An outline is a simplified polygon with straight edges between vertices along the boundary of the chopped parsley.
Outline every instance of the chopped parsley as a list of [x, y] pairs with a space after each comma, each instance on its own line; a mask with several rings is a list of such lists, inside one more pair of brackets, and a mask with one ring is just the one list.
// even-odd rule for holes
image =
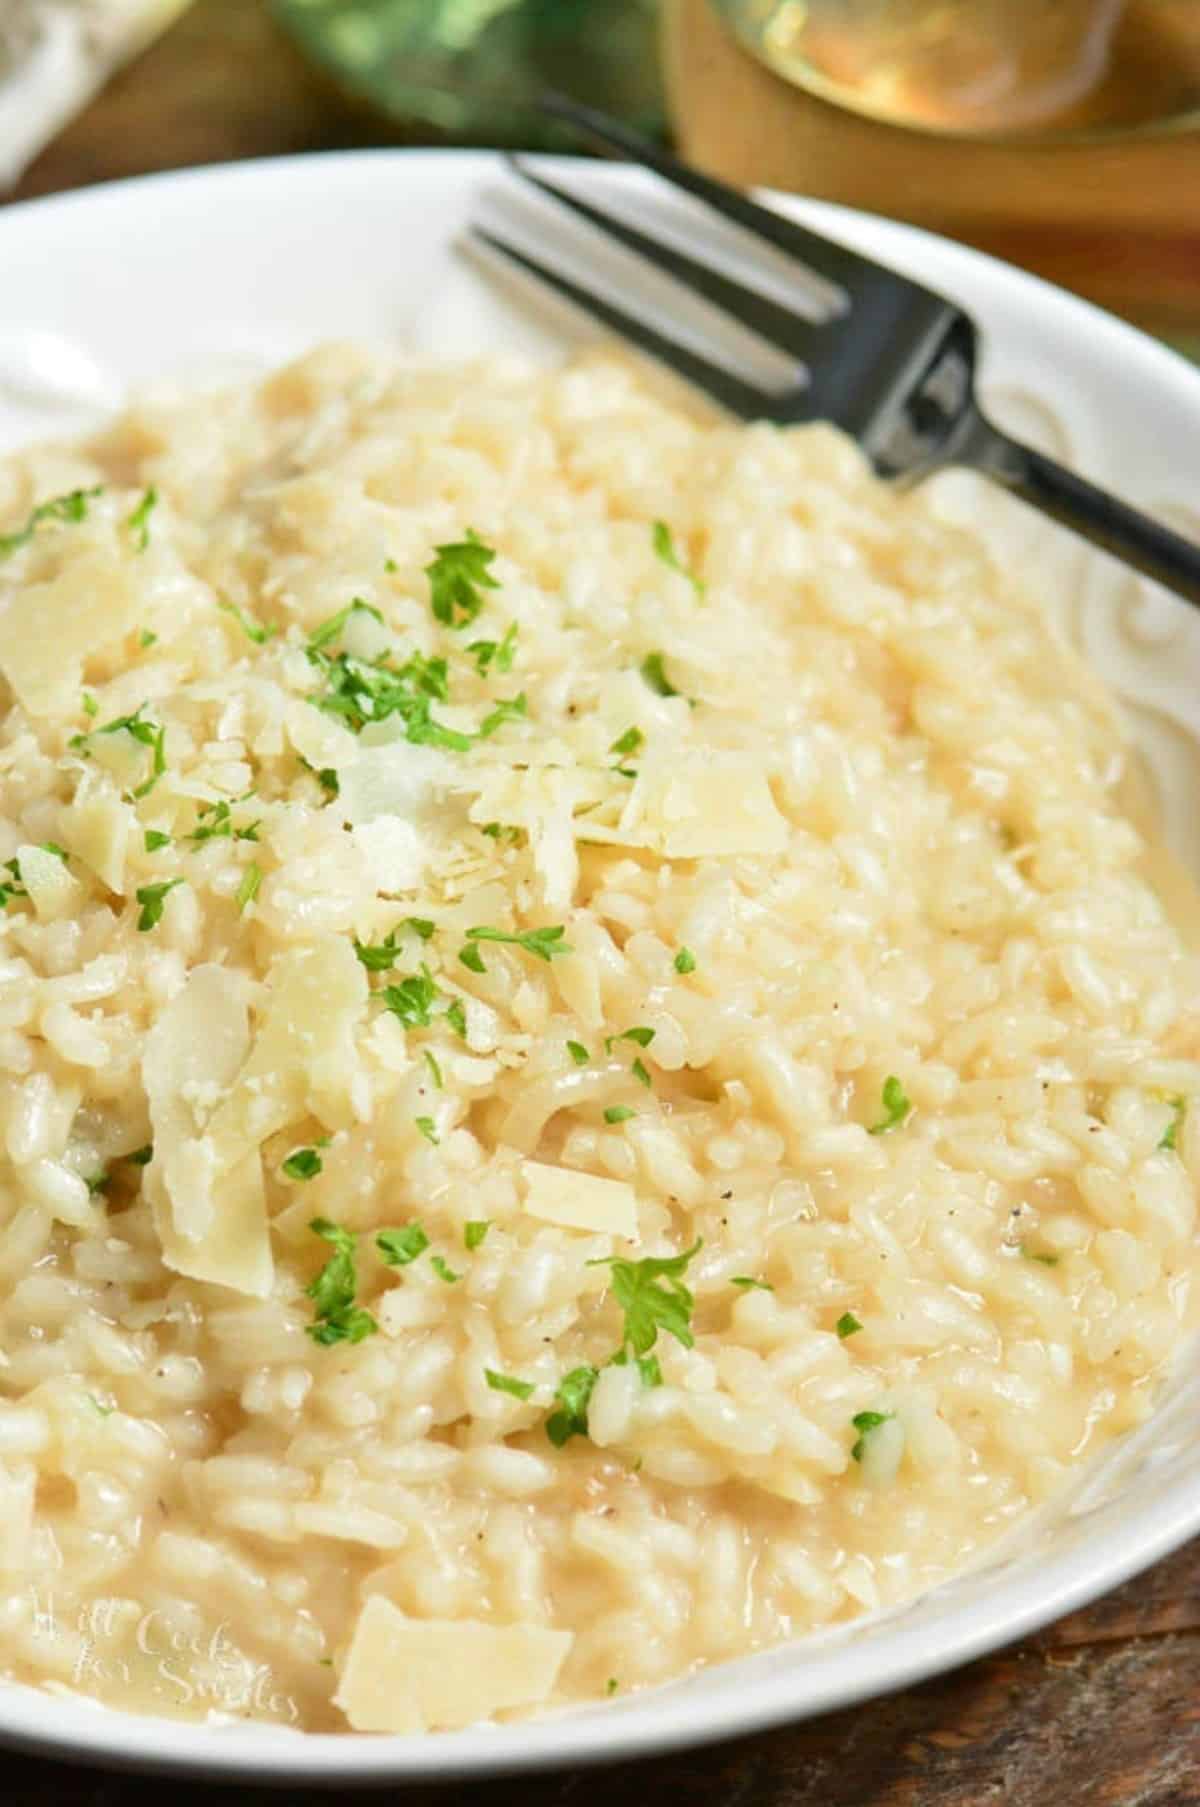
[[[152, 755], [150, 776], [132, 792], [132, 799], [139, 800], [151, 792], [166, 769], [165, 750], [165, 727], [143, 718], [143, 711], [149, 706], [144, 701], [132, 714], [119, 717], [89, 732], [93, 734], [109, 735], [124, 731], [129, 733], [136, 742], [149, 748]], [[71, 738], [69, 746], [86, 751], [88, 735], [81, 734]]]
[[535, 1390], [535, 1383], [522, 1380], [501, 1374], [489, 1368], [485, 1368], [485, 1378], [489, 1389], [509, 1395], [521, 1401], [527, 1401]]
[[154, 929], [162, 919], [166, 897], [170, 891], [184, 883], [182, 877], [137, 888], [136, 899], [141, 908], [137, 923], [137, 931], [144, 933]]
[[403, 1227], [380, 1232], [375, 1239], [376, 1246], [388, 1266], [408, 1266], [429, 1247], [429, 1239], [421, 1224], [414, 1223]]
[[451, 1284], [456, 1283], [462, 1276], [451, 1269], [443, 1257], [439, 1254], [435, 1254], [430, 1257], [430, 1264], [433, 1270], [444, 1283]]
[[314, 1303], [315, 1321], [307, 1327], [308, 1334], [318, 1345], [329, 1346], [341, 1342], [358, 1343], [379, 1329], [371, 1313], [354, 1305], [357, 1283], [355, 1252], [358, 1238], [329, 1219], [315, 1218], [308, 1224], [311, 1231], [333, 1246], [335, 1252], [304, 1291]]
[[693, 1247], [674, 1257], [651, 1257], [633, 1261], [618, 1257], [598, 1258], [587, 1265], [609, 1265], [613, 1293], [625, 1316], [621, 1350], [631, 1349], [635, 1355], [646, 1355], [653, 1347], [660, 1329], [674, 1336], [684, 1347], [692, 1348], [694, 1340], [690, 1326], [695, 1300], [681, 1278], [703, 1244], [698, 1238]]
[[762, 1290], [768, 1292], [775, 1292], [772, 1284], [750, 1276], [733, 1276], [730, 1281], [731, 1285], [743, 1290]]
[[307, 641], [307, 651], [311, 657], [339, 638], [347, 624], [355, 615], [366, 614], [380, 624], [384, 625], [384, 618], [378, 609], [359, 598], [355, 598], [349, 604], [319, 625]]
[[0, 906], [7, 908], [9, 901], [26, 897], [28, 893], [21, 877], [19, 861], [15, 856], [3, 863], [2, 869], [10, 875], [8, 880], [0, 882]]
[[633, 1076], [647, 1089], [651, 1088], [652, 1082], [649, 1072], [641, 1058], [637, 1057], [633, 1061], [631, 1069]]
[[652, 1043], [655, 1037], [655, 1030], [647, 1026], [638, 1025], [630, 1028], [606, 1040], [610, 1052], [613, 1043], [621, 1041], [630, 1041], [645, 1049]]
[[[566, 929], [561, 925], [554, 925], [517, 933], [512, 933], [489, 927], [473, 927], [466, 931], [468, 942], [490, 942], [514, 945], [549, 963], [555, 955], [570, 954], [573, 950], [563, 939]], [[484, 971], [482, 964], [472, 970]], [[465, 951], [459, 957], [469, 964], [464, 957]]]
[[340, 786], [337, 771], [333, 768], [318, 768], [314, 766], [302, 755], [298, 755], [301, 766], [313, 776], [324, 790], [332, 796], [339, 795]]
[[111, 1177], [106, 1170], [102, 1170], [98, 1173], [87, 1179], [86, 1183], [88, 1188], [89, 1195], [94, 1197], [106, 1193], [111, 1183]]
[[112, 1406], [105, 1406], [93, 1393], [87, 1393], [85, 1396], [92, 1407], [101, 1418], [106, 1418], [114, 1413], [116, 1408]]
[[1169, 1100], [1172, 1116], [1157, 1145], [1158, 1150], [1176, 1151], [1178, 1146], [1178, 1137], [1186, 1116], [1187, 1100], [1181, 1095]]
[[547, 1418], [545, 1428], [549, 1439], [555, 1447], [561, 1448], [575, 1435], [588, 1435], [587, 1414], [591, 1396], [598, 1379], [598, 1370], [591, 1366], [581, 1366], [572, 1370], [561, 1380], [555, 1394], [558, 1409]]
[[621, 757], [633, 755], [640, 750], [644, 742], [644, 736], [641, 730], [635, 726], [631, 726], [609, 746], [608, 751]]
[[696, 958], [688, 947], [681, 947], [675, 956], [673, 964], [676, 972], [682, 975], [688, 975], [696, 970]]
[[862, 1462], [869, 1437], [882, 1425], [896, 1416], [891, 1412], [864, 1411], [854, 1415], [852, 1425], [859, 1435], [851, 1450], [852, 1459], [858, 1462]]
[[398, 956], [399, 950], [396, 931], [392, 930], [380, 944], [364, 944], [355, 939], [354, 946], [357, 958], [370, 972], [378, 972], [390, 970]]
[[256, 863], [251, 863], [247, 868], [237, 891], [235, 898], [239, 912], [243, 912], [256, 899], [263, 877], [263, 873]]
[[[393, 666], [387, 654], [371, 663], [354, 658], [343, 651], [334, 656], [324, 652], [321, 628], [307, 647], [308, 656], [324, 680], [325, 690], [309, 693], [309, 702], [338, 719], [357, 734], [368, 721], [380, 721], [398, 714], [404, 722], [409, 743], [439, 746], [454, 751], [468, 751], [476, 737], [444, 726], [431, 716], [431, 701], [448, 701], [447, 662], [443, 659], [427, 659], [415, 652], [402, 667]], [[332, 618], [340, 627], [341, 617]]]
[[461, 1000], [455, 997], [447, 1007], [444, 1014], [446, 1021], [460, 1038], [465, 1041], [467, 1036], [467, 1030], [465, 1010]]
[[423, 966], [418, 974], [407, 977], [398, 984], [386, 987], [382, 994], [385, 1008], [397, 1016], [406, 1027], [427, 1027], [431, 1022], [432, 1007], [438, 996], [437, 988], [427, 967]]
[[102, 487], [98, 486], [87, 489], [79, 489], [37, 505], [31, 512], [22, 528], [6, 535], [0, 535], [0, 560], [7, 558], [32, 540], [39, 526], [48, 522], [75, 524], [85, 519], [88, 501], [102, 493]]
[[481, 1246], [485, 1239], [491, 1226], [489, 1220], [468, 1220], [464, 1226], [464, 1245], [468, 1251], [472, 1251]]
[[82, 692], [81, 706], [85, 714], [90, 718], [94, 718], [98, 712], [99, 706], [94, 696], [87, 692]]
[[423, 942], [431, 939], [435, 931], [435, 925], [432, 920], [410, 916], [403, 920], [402, 926], [416, 934]]
[[164, 831], [153, 829], [147, 829], [144, 834], [144, 847], [146, 852], [155, 852], [171, 844], [172, 837]]
[[697, 596], [703, 598], [706, 588], [704, 583], [681, 559], [675, 547], [670, 527], [663, 520], [656, 520], [652, 527], [652, 543], [655, 554], [665, 565], [685, 578], [692, 586]]
[[300, 1182], [309, 1182], [323, 1171], [323, 1162], [316, 1147], [303, 1147], [296, 1150], [283, 1161], [281, 1170], [287, 1178]]
[[[239, 827], [233, 824], [231, 802], [223, 798], [217, 802], [202, 804], [198, 810], [198, 826], [182, 838], [198, 846], [210, 840], [224, 838], [241, 841], [257, 842], [259, 838], [258, 831], [261, 825], [261, 818]], [[233, 799], [235, 803], [244, 801], [245, 797]]]
[[228, 598], [219, 598], [217, 607], [232, 618], [252, 642], [258, 645], [265, 644], [280, 631], [274, 624], [261, 624]]
[[610, 1677], [606, 1682], [605, 1688], [606, 1696], [611, 1697], [617, 1693], [620, 1685], [618, 1679], [614, 1677]]
[[439, 1145], [440, 1139], [436, 1131], [435, 1124], [432, 1117], [422, 1114], [414, 1119], [416, 1127], [421, 1135], [433, 1146]]
[[140, 554], [147, 550], [150, 538], [149, 527], [150, 517], [159, 500], [157, 489], [151, 485], [144, 493], [141, 499], [127, 519], [126, 524], [136, 549]]
[[515, 655], [518, 630], [517, 624], [513, 621], [500, 641], [480, 640], [469, 643], [467, 651], [475, 656], [476, 670], [484, 677], [493, 666], [498, 673], [504, 674], [510, 672]]
[[646, 655], [639, 668], [640, 674], [651, 690], [663, 697], [673, 697], [681, 694], [671, 683], [666, 676], [664, 665], [664, 656], [659, 650]]
[[139, 635], [139, 647], [142, 649], [148, 649], [157, 643], [158, 638], [157, 634], [147, 629], [142, 629]]
[[526, 695], [522, 692], [513, 698], [501, 700], [496, 706], [481, 722], [477, 734], [478, 739], [484, 739], [489, 737], [508, 721], [526, 717], [528, 712]]
[[588, 1064], [590, 1058], [587, 1048], [578, 1041], [568, 1040], [566, 1046], [573, 1062], [578, 1068]]
[[131, 1164], [142, 1166], [148, 1165], [153, 1157], [153, 1145], [145, 1145], [131, 1153], [124, 1158]]
[[882, 1135], [903, 1124], [913, 1108], [898, 1077], [891, 1075], [885, 1080], [882, 1090], [882, 1104], [885, 1115], [880, 1121], [869, 1127], [868, 1133], [872, 1135]]
[[434, 1086], [438, 1089], [443, 1089], [444, 1082], [440, 1066], [434, 1054], [427, 1048], [424, 1052], [424, 1058], [429, 1070]]
[[66, 850], [60, 845], [52, 841], [48, 841], [39, 844], [41, 850], [58, 858], [65, 864], [69, 863], [69, 856]]
[[499, 582], [489, 572], [497, 554], [471, 528], [467, 528], [465, 540], [434, 547], [434, 559], [424, 568], [430, 583], [430, 604], [434, 617], [446, 627], [464, 628], [477, 618], [484, 605], [483, 591], [499, 589]]
[[636, 1112], [631, 1107], [620, 1105], [615, 1105], [605, 1108], [603, 1115], [605, 1122], [612, 1125], [620, 1124], [636, 1116]]
[[863, 1325], [852, 1312], [846, 1311], [838, 1320], [835, 1327], [836, 1333], [839, 1338], [844, 1340], [863, 1330]]
[[461, 963], [470, 970], [478, 974], [485, 974], [487, 970], [479, 947], [474, 944], [468, 944], [459, 950], [458, 957]]

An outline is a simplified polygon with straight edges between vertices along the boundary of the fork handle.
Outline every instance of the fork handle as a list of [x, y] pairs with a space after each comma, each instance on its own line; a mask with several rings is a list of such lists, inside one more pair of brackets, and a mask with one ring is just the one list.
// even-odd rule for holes
[[978, 413], [955, 460], [979, 470], [1045, 513], [1140, 572], [1171, 589], [1200, 608], [1200, 546], [1096, 486], [1048, 456], [1001, 432]]

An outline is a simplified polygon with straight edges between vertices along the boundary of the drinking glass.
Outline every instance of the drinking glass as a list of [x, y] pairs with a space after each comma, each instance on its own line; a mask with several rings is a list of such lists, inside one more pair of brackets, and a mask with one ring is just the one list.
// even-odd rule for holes
[[1094, 136], [1179, 128], [1200, 123], [1200, 0], [714, 0], [743, 41], [780, 74], [829, 100], [889, 123], [960, 136]]

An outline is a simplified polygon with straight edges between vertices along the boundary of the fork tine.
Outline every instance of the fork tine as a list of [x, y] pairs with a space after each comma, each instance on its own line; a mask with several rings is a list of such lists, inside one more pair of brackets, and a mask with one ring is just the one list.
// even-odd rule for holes
[[686, 254], [659, 241], [533, 171], [522, 156], [510, 155], [507, 160], [515, 172], [526, 182], [679, 281], [691, 291], [701, 295], [781, 349], [803, 359], [815, 353], [820, 326]]
[[745, 194], [689, 167], [635, 131], [603, 113], [551, 92], [541, 97], [541, 109], [573, 125], [612, 148], [616, 148], [721, 214], [810, 268], [833, 288], [829, 299], [838, 313], [847, 311], [849, 300], [864, 273], [875, 275], [875, 266], [854, 252], [749, 199]]
[[469, 229], [471, 236], [584, 310], [703, 390], [732, 412], [746, 419], [763, 418], [777, 399], [661, 333], [642, 320], [570, 279], [486, 228], [475, 225]]

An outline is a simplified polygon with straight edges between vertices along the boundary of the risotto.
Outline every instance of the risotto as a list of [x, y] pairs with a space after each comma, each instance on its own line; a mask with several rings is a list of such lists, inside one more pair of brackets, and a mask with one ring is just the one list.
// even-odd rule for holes
[[1196, 1314], [1200, 971], [1146, 874], [1144, 846], [1116, 800], [1127, 757], [1111, 705], [1017, 580], [917, 497], [888, 493], [839, 434], [697, 422], [600, 357], [549, 374], [490, 364], [430, 369], [332, 347], [250, 389], [137, 410], [87, 447], [36, 449], [0, 470], [0, 1673], [149, 1713], [275, 1719], [313, 1730], [436, 1731], [601, 1700], [899, 1601], [958, 1570], [1147, 1411]]

